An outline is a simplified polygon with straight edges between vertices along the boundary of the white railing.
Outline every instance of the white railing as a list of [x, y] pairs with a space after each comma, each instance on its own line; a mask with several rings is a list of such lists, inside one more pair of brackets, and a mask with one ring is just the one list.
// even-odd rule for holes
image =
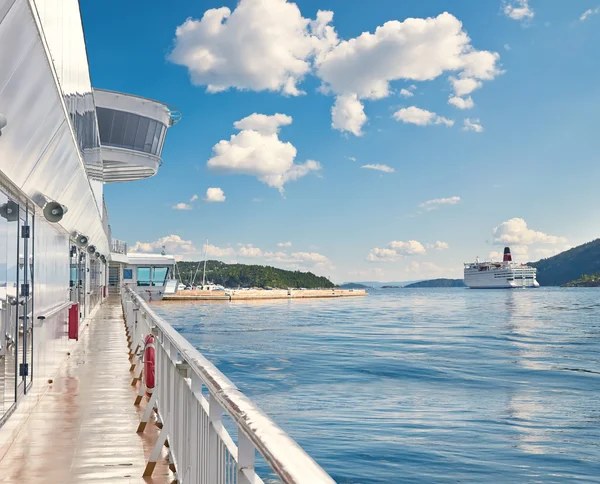
[[[228, 484], [260, 484], [264, 482], [255, 472], [255, 450], [261, 453], [267, 463], [283, 483], [298, 484], [334, 483], [333, 479], [295, 442], [167, 322], [155, 313], [146, 302], [127, 286], [123, 292], [122, 299], [127, 331], [130, 344], [134, 384], [138, 384], [142, 375], [141, 353], [146, 335], [154, 334], [156, 355], [155, 386], [138, 431], [143, 431], [153, 412], [157, 413], [161, 430], [144, 475], [150, 475], [166, 442], [168, 441], [170, 463], [176, 471], [179, 483]], [[229, 415], [237, 428], [237, 445], [223, 424], [223, 415]], [[136, 403], [141, 403], [146, 387], [141, 383]]]

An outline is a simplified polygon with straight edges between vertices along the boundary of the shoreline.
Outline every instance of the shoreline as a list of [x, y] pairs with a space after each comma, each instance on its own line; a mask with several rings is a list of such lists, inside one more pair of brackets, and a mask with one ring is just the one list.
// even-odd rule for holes
[[193, 300], [220, 300], [225, 301], [248, 300], [285, 299], [333, 298], [350, 297], [364, 297], [368, 295], [365, 289], [298, 290], [291, 289], [289, 290], [248, 290], [240, 291], [234, 290], [229, 292], [219, 291], [180, 291], [175, 294], [164, 295], [162, 300], [172, 301]]

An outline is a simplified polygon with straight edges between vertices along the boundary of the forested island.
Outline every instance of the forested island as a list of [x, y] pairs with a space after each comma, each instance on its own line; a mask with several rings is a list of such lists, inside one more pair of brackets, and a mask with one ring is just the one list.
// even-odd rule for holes
[[422, 281], [404, 286], [406, 288], [431, 288], [454, 287], [466, 287], [464, 283], [463, 279], [451, 279], [441, 278], [437, 279]]
[[345, 283], [338, 286], [342, 289], [373, 289], [371, 288], [373, 287], [358, 283]]
[[[206, 280], [229, 288], [248, 287], [273, 288], [302, 288], [311, 289], [336, 287], [327, 277], [318, 276], [310, 272], [290, 271], [269, 266], [237, 264], [228, 264], [214, 260], [208, 260], [206, 264]], [[181, 280], [183, 284], [191, 284], [200, 285], [202, 282], [204, 262], [177, 262], [176, 271], [176, 278]]]
[[561, 287], [600, 287], [600, 273], [589, 275], [585, 275], [576, 280], [566, 283], [561, 285]]

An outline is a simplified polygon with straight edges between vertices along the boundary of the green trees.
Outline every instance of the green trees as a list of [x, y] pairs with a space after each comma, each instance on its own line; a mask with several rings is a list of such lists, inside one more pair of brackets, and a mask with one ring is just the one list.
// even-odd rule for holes
[[573, 248], [549, 258], [538, 261], [529, 265], [537, 268], [537, 280], [543, 286], [558, 286], [573, 281], [577, 280], [587, 274], [595, 274], [600, 272], [600, 239], [595, 240]]
[[[324, 277], [317, 276], [311, 272], [289, 271], [269, 266], [237, 264], [226, 264], [220, 261], [208, 260], [206, 266], [206, 280], [229, 288], [246, 287], [277, 288], [331, 288], [335, 286], [331, 281]], [[203, 263], [195, 262], [178, 262], [176, 275], [178, 278], [180, 273], [183, 284], [191, 284], [198, 266], [198, 269], [194, 284], [199, 286], [202, 282]]]

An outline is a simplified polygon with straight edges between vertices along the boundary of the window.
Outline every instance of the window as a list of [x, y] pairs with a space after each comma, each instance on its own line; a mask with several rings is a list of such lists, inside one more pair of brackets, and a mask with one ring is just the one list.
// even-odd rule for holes
[[133, 278], [133, 270], [131, 269], [124, 269], [123, 272], [123, 279], [128, 280], [134, 279]]
[[158, 155], [162, 152], [162, 147], [166, 130], [166, 126], [160, 122], [150, 118], [132, 113], [111, 109], [97, 107], [97, 116], [101, 143], [107, 146], [112, 146], [121, 147]]
[[150, 286], [151, 284], [151, 269], [148, 267], [141, 267], [137, 268], [137, 285], [140, 286]]
[[169, 270], [165, 267], [156, 267], [153, 269], [152, 284], [154, 286], [163, 286], [165, 282], [167, 275], [167, 271]]

